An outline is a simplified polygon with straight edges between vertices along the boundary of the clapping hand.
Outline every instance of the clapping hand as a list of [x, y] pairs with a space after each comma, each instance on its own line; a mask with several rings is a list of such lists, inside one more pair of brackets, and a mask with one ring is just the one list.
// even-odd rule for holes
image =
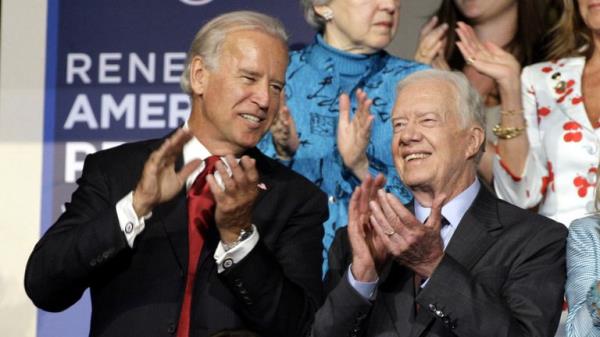
[[425, 24], [421, 30], [419, 38], [419, 43], [415, 55], [415, 60], [422, 63], [431, 65], [435, 68], [443, 70], [450, 70], [449, 66], [445, 59], [444, 53], [447, 41], [446, 34], [448, 27], [447, 23], [438, 24], [438, 20], [437, 16], [434, 16]]
[[521, 67], [519, 63], [513, 55], [491, 42], [482, 43], [477, 36], [473, 28], [463, 22], [459, 22], [456, 31], [460, 39], [456, 44], [465, 59], [466, 63], [474, 68], [478, 71], [492, 78], [498, 82], [500, 89], [508, 89], [515, 85], [520, 83], [520, 75]]
[[372, 104], [372, 100], [368, 99], [367, 95], [362, 89], [358, 89], [356, 95], [358, 103], [358, 107], [353, 118], [350, 118], [350, 97], [346, 94], [341, 94], [339, 100], [339, 117], [337, 133], [337, 146], [340, 154], [346, 167], [350, 168], [357, 177], [362, 180], [368, 175], [368, 169], [369, 163], [366, 154], [366, 150], [370, 139], [371, 127], [374, 117], [370, 112], [370, 108]]
[[421, 223], [394, 195], [379, 190], [377, 199], [369, 203], [372, 212], [371, 219], [374, 228], [382, 239], [383, 243], [390, 255], [400, 263], [410, 268], [418, 275], [424, 278], [429, 278], [443, 257], [443, 242], [440, 234], [442, 217], [441, 212], [442, 206], [445, 200], [445, 196], [438, 196], [433, 202], [431, 213], [425, 223]]
[[146, 162], [140, 179], [133, 193], [133, 207], [139, 218], [151, 212], [154, 207], [173, 198], [183, 187], [188, 176], [199, 167], [201, 160], [194, 160], [185, 165], [179, 172], [175, 171], [175, 162], [182, 152], [183, 147], [193, 136], [188, 130], [178, 129], [174, 134], [165, 140], [161, 146], [150, 155]]
[[285, 96], [283, 93], [281, 96], [280, 108], [270, 129], [277, 154], [281, 159], [291, 159], [299, 147], [299, 139], [294, 120], [285, 102]]
[[222, 188], [216, 181], [214, 175], [210, 174], [207, 177], [207, 182], [216, 202], [215, 215], [215, 223], [220, 235], [222, 241], [226, 243], [231, 243], [237, 240], [239, 234], [242, 229], [248, 229], [251, 225], [252, 214], [254, 203], [258, 195], [258, 186], [259, 175], [255, 165], [256, 160], [247, 156], [243, 156], [238, 163], [232, 155], [227, 155], [225, 158], [232, 174], [230, 176], [225, 165], [221, 160], [215, 166], [222, 180]]
[[355, 279], [364, 282], [371, 282], [377, 279], [378, 275], [378, 271], [387, 258], [387, 254], [381, 238], [373, 228], [369, 220], [371, 213], [368, 203], [376, 197], [377, 190], [381, 189], [385, 183], [385, 178], [380, 174], [373, 179], [369, 174], [363, 180], [360, 186], [356, 187], [349, 204], [349, 212], [348, 233], [349, 239], [352, 249], [352, 273]]

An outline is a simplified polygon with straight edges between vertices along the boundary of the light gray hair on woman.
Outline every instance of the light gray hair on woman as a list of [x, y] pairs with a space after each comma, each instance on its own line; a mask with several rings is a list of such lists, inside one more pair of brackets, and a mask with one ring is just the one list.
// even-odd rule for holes
[[329, 4], [333, 0], [300, 0], [303, 7], [305, 19], [309, 25], [316, 29], [320, 32], [324, 31], [326, 20], [321, 16], [314, 11], [314, 6], [325, 5]]
[[[434, 69], [430, 69], [416, 72], [406, 77], [397, 84], [396, 95], [398, 96], [402, 90], [409, 85], [422, 80], [438, 80], [443, 81], [451, 85], [455, 90], [457, 94], [455, 101], [455, 111], [459, 114], [461, 122], [463, 128], [466, 128], [474, 124], [478, 125], [485, 131], [486, 119], [485, 112], [481, 97], [475, 88], [471, 85], [466, 77], [462, 72], [454, 71], [449, 71]], [[478, 162], [485, 149], [485, 139], [475, 160]]]
[[250, 11], [234, 11], [219, 16], [211, 20], [201, 27], [195, 36], [192, 42], [186, 58], [185, 68], [180, 79], [180, 84], [183, 91], [188, 94], [192, 94], [189, 77], [190, 77], [190, 66], [192, 59], [196, 56], [202, 57], [206, 65], [210, 69], [215, 69], [218, 64], [218, 59], [221, 47], [228, 33], [244, 30], [249, 30], [260, 31], [273, 36], [279, 39], [287, 45], [288, 36], [281, 22], [277, 19], [261, 13]]

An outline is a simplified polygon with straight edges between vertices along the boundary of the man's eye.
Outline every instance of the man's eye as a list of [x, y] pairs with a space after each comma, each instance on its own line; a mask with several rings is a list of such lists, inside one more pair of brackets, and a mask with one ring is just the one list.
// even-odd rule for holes
[[397, 121], [393, 123], [393, 127], [394, 131], [397, 131], [402, 129], [406, 126], [406, 122], [401, 121]]
[[280, 93], [283, 89], [283, 87], [279, 85], [271, 85], [272, 90], [277, 93]]

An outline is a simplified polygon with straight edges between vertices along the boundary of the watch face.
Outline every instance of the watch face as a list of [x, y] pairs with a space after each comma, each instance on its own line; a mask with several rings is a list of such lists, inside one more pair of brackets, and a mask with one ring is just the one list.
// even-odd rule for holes
[[240, 232], [240, 234], [237, 241], [242, 241], [248, 238], [253, 232], [253, 227], [250, 227], [250, 228], [246, 230], [247, 229], [242, 229]]

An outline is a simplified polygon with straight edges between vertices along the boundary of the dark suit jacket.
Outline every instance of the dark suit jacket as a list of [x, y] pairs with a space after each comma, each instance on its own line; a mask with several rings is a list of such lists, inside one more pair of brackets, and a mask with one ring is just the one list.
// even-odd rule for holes
[[567, 231], [564, 226], [546, 218], [516, 207], [498, 199], [483, 187], [461, 221], [446, 250], [443, 259], [424, 287], [416, 293], [411, 270], [395, 262], [390, 262], [382, 273], [375, 300], [371, 303], [361, 297], [349, 284], [346, 273], [352, 257], [346, 229], [338, 231], [330, 253], [330, 271], [327, 282], [331, 290], [323, 306], [316, 315], [313, 331], [314, 336], [507, 336], [554, 336], [560, 318], [565, 276], [565, 242]]
[[[28, 295], [37, 306], [47, 311], [61, 311], [75, 303], [86, 288], [90, 288], [92, 305], [91, 336], [169, 336], [175, 334], [184, 290], [188, 264], [188, 241], [186, 195], [185, 188], [172, 200], [155, 208], [142, 233], [137, 237], [133, 249], [128, 246], [117, 219], [115, 203], [136, 187], [147, 157], [161, 144], [162, 139], [129, 144], [87, 156], [78, 186], [66, 210], [36, 245], [29, 259], [25, 277], [25, 285]], [[219, 239], [216, 228], [210, 232], [200, 258], [192, 303], [190, 336], [207, 336], [225, 329], [247, 329], [259, 332], [263, 336], [300, 335], [310, 323], [321, 300], [322, 224], [327, 217], [326, 196], [307, 180], [265, 156], [255, 148], [246, 153], [255, 159], [261, 181], [268, 189], [259, 193], [253, 215], [253, 222], [258, 228], [260, 240], [257, 246], [239, 263], [219, 275], [213, 256]]]

